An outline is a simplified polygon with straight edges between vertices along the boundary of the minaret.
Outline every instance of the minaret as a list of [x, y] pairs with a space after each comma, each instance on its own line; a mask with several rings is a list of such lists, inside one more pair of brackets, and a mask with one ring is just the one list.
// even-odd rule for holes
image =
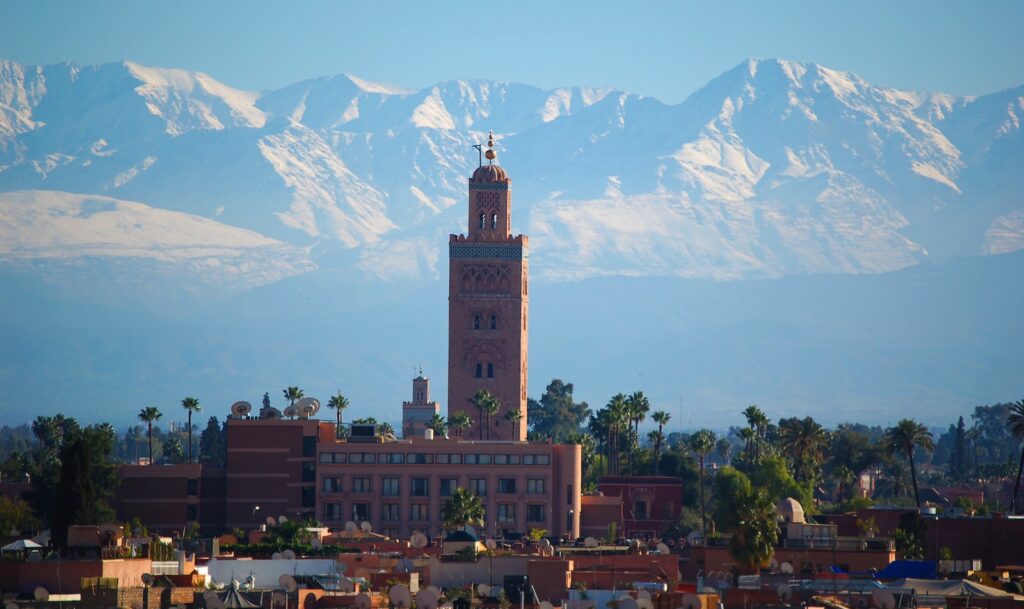
[[[528, 238], [522, 235], [511, 236], [510, 179], [502, 168], [493, 164], [496, 155], [492, 133], [486, 153], [487, 165], [480, 164], [468, 182], [468, 235], [451, 235], [449, 246], [449, 356], [448, 413], [465, 411], [473, 421], [473, 426], [462, 435], [465, 439], [525, 440], [527, 427], [528, 279]], [[471, 401], [481, 388], [496, 396], [500, 405], [498, 413], [487, 418]], [[518, 421], [510, 421], [506, 414], [516, 410], [521, 414]]]
[[422, 437], [424, 430], [428, 428], [433, 416], [440, 413], [439, 403], [430, 401], [430, 380], [424, 376], [421, 368], [418, 376], [412, 380], [413, 390], [412, 401], [403, 402], [402, 409], [403, 414], [402, 427], [402, 434], [404, 438], [417, 437]]

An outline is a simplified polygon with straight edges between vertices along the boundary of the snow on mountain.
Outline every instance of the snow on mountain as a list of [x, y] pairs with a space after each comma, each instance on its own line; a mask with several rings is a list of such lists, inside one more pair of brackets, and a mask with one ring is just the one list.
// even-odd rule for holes
[[455, 80], [414, 91], [345, 75], [312, 79], [260, 94], [238, 91], [201, 73], [134, 64], [28, 66], [0, 62], [0, 191], [42, 188], [122, 197], [209, 218], [323, 252], [335, 251], [330, 244], [366, 250], [348, 261], [370, 277], [395, 279], [426, 268], [433, 275], [448, 232], [462, 231], [466, 178], [478, 161], [475, 145], [492, 129], [499, 138], [500, 161], [513, 176], [514, 228], [533, 233], [536, 275], [555, 280], [607, 274], [732, 278], [811, 273], [877, 273], [903, 268], [931, 255], [952, 256], [1009, 251], [1024, 243], [1020, 221], [1024, 149], [1019, 133], [1024, 101], [1020, 88], [975, 99], [878, 87], [854, 75], [812, 64], [771, 59], [743, 61], [676, 106], [610, 89], [569, 88], [549, 90], [513, 83]]

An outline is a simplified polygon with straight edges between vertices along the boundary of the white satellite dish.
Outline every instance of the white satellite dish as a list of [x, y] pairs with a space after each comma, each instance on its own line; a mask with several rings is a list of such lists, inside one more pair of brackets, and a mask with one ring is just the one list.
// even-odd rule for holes
[[492, 539], [487, 539], [484, 545], [488, 548], [486, 549], [492, 550], [496, 549], [497, 545], [495, 541]]
[[151, 573], [143, 573], [140, 578], [146, 586], [152, 585], [154, 578]]
[[360, 593], [355, 596], [355, 604], [358, 609], [371, 609], [372, 603], [371, 599], [368, 594], [364, 593]]
[[105, 523], [99, 527], [99, 533], [106, 535], [116, 535], [120, 533], [121, 529], [119, 525], [111, 523]]
[[35, 588], [34, 592], [34, 596], [35, 600], [40, 602], [44, 602], [48, 601], [49, 597], [49, 591], [44, 587], [40, 586]]
[[408, 609], [412, 603], [411, 595], [408, 587], [403, 584], [395, 584], [389, 589], [388, 596], [393, 606], [399, 609]]
[[429, 539], [421, 532], [416, 532], [411, 536], [410, 543], [411, 547], [416, 549], [420, 549], [424, 547], [429, 543]]
[[554, 609], [554, 607], [552, 603], [546, 600], [540, 603], [539, 608], [540, 609]]
[[651, 595], [649, 591], [645, 588], [641, 588], [641, 589], [637, 591], [637, 600], [644, 599], [651, 600]]
[[362, 521], [359, 526], [360, 530], [365, 533], [372, 532], [373, 528], [371, 523], [367, 521]]
[[284, 574], [279, 577], [279, 585], [287, 592], [293, 592], [298, 588], [297, 583], [294, 577], [290, 575]]
[[770, 561], [769, 564], [769, 568], [770, 572], [774, 573], [778, 571], [779, 565], [777, 559], [773, 557]]
[[617, 609], [639, 609], [639, 606], [636, 600], [629, 596], [627, 596], [619, 600], [617, 607]]
[[355, 587], [352, 581], [346, 577], [340, 577], [339, 580], [339, 587], [342, 592], [350, 593], [355, 591]]
[[650, 597], [639, 597], [635, 600], [637, 604], [640, 609], [654, 609], [653, 603]]
[[442, 595], [442, 592], [440, 588], [434, 585], [431, 585], [427, 586], [427, 590], [428, 589], [432, 592], [433, 592], [436, 598], [440, 599]]
[[271, 527], [276, 526], [277, 523], [275, 518], [272, 516], [268, 516], [265, 521], [267, 526]]
[[320, 408], [320, 402], [315, 398], [309, 397], [305, 397], [296, 402], [295, 407], [300, 418], [307, 419], [316, 414]]
[[350, 533], [354, 533], [358, 530], [358, 526], [355, 522], [351, 521], [347, 521], [344, 526], [345, 531]]
[[691, 593], [683, 594], [682, 603], [682, 609], [702, 609], [702, 604], [700, 598], [695, 594]]
[[336, 569], [339, 573], [343, 573], [347, 572], [347, 564], [342, 560], [343, 556], [339, 554], [336, 558]]
[[785, 574], [793, 574], [793, 564], [787, 561], [783, 561], [785, 562], [780, 563], [779, 568], [780, 571]]
[[546, 552], [554, 549], [551, 543], [548, 539], [544, 539], [538, 544], [540, 549]]
[[791, 599], [792, 595], [792, 591], [789, 585], [785, 583], [782, 583], [777, 586], [777, 592], [779, 597], [783, 602], [787, 602]]
[[496, 586], [491, 586], [490, 591], [490, 598], [500, 598], [503, 593], [504, 595], [504, 588], [500, 586], [494, 585]]
[[592, 537], [586, 537], [584, 541], [584, 546], [588, 548], [594, 548], [598, 547], [598, 542], [596, 538]]
[[290, 405], [283, 410], [283, 415], [290, 418], [296, 417], [298, 413], [298, 409], [294, 405]]
[[670, 554], [671, 552], [670, 548], [663, 542], [659, 542], [656, 547], [659, 554], [666, 555]]
[[491, 591], [491, 585], [484, 583], [480, 583], [477, 587], [477, 591], [479, 595], [484, 596], [489, 596]]
[[284, 515], [280, 515], [277, 520], [278, 520], [278, 523], [283, 525], [284, 523], [288, 522], [288, 518]]
[[282, 559], [289, 560], [294, 560], [296, 557], [296, 553], [290, 549], [285, 549], [281, 554]]
[[282, 554], [279, 552], [275, 552], [271, 555], [272, 560], [279, 560], [282, 558]]
[[231, 413], [233, 417], [242, 418], [248, 416], [252, 409], [252, 405], [246, 401], [236, 401], [231, 407]]
[[894, 609], [896, 604], [894, 595], [889, 590], [881, 589], [877, 589], [872, 592], [872, 603], [879, 609]]
[[418, 591], [415, 596], [416, 609], [437, 609], [438, 598], [429, 589], [423, 588]]

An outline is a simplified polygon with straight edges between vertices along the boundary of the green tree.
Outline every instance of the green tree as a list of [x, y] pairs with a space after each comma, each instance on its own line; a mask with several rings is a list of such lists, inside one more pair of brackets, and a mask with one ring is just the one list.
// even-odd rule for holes
[[447, 424], [445, 419], [439, 414], [435, 412], [432, 416], [430, 421], [427, 426], [429, 428], [433, 430], [434, 434], [438, 437], [443, 437], [447, 432]]
[[816, 480], [817, 475], [824, 460], [825, 451], [829, 442], [829, 433], [810, 416], [801, 419], [793, 418], [781, 420], [779, 424], [779, 434], [786, 454], [792, 461], [796, 479], [801, 482], [812, 483]]
[[377, 424], [377, 435], [382, 436], [395, 436], [395, 432], [393, 426], [388, 422], [385, 421]]
[[662, 444], [665, 438], [663, 431], [665, 424], [666, 426], [671, 418], [670, 414], [664, 411], [657, 411], [653, 413], [652, 418], [658, 425], [657, 435], [655, 436], [654, 449], [654, 470], [655, 475], [659, 475], [659, 468], [658, 466], [660, 458]]
[[547, 386], [540, 400], [529, 399], [528, 404], [528, 421], [532, 431], [544, 438], [550, 437], [554, 443], [563, 443], [572, 434], [580, 431], [592, 414], [587, 402], [575, 402], [573, 398], [573, 384], [554, 378]]
[[512, 424], [514, 430], [516, 429], [517, 425], [522, 418], [522, 413], [520, 409], [516, 408], [516, 409], [507, 410], [503, 418], [508, 421]]
[[303, 392], [298, 386], [290, 386], [282, 390], [285, 399], [289, 401], [289, 405], [293, 407], [297, 401], [305, 397]]
[[886, 435], [887, 449], [891, 455], [900, 455], [907, 459], [910, 469], [916, 505], [920, 508], [920, 502], [914, 457], [914, 453], [919, 448], [930, 452], [933, 448], [932, 435], [924, 426], [911, 419], [902, 419], [893, 427], [888, 430]]
[[468, 525], [477, 526], [482, 526], [484, 517], [484, 507], [479, 497], [464, 488], [457, 488], [443, 505], [441, 511], [441, 518], [445, 528], [450, 531], [464, 528]]
[[951, 478], [956, 481], [961, 481], [968, 477], [969, 469], [969, 461], [967, 451], [967, 434], [966, 427], [963, 416], [959, 416], [955, 429], [952, 449], [950, 454], [949, 467], [949, 473]]
[[749, 477], [755, 488], [760, 489], [772, 501], [776, 503], [788, 497], [793, 498], [800, 502], [806, 512], [810, 513], [814, 507], [812, 487], [810, 484], [804, 484], [797, 482], [790, 472], [786, 462], [780, 455], [766, 455], [749, 473]]
[[17, 531], [19, 535], [38, 530], [39, 522], [29, 505], [19, 498], [11, 499], [0, 494], [0, 530], [6, 537], [12, 530]]
[[176, 437], [171, 436], [164, 439], [162, 454], [163, 462], [169, 464], [177, 464], [185, 462], [186, 456], [180, 440]]
[[738, 505], [737, 524], [731, 531], [729, 546], [729, 552], [733, 559], [742, 569], [748, 572], [756, 573], [771, 560], [778, 537], [779, 530], [773, 503], [759, 490]]
[[224, 432], [216, 417], [210, 417], [206, 427], [201, 433], [199, 442], [200, 450], [200, 459], [205, 462], [222, 466], [224, 465], [226, 456], [226, 440], [224, 436]]
[[630, 475], [636, 474], [634, 470], [636, 451], [638, 447], [639, 439], [639, 425], [646, 420], [646, 416], [650, 411], [651, 406], [649, 400], [642, 391], [636, 391], [627, 398], [626, 412], [627, 424], [627, 433], [629, 444], [629, 471]]
[[[1007, 418], [1007, 425], [1011, 434], [1019, 442], [1024, 441], [1024, 399], [1011, 405]], [[1017, 513], [1017, 500], [1021, 481], [1022, 473], [1024, 473], [1024, 447], [1022, 447], [1012, 496], [1010, 510], [1011, 514]]]
[[739, 525], [738, 515], [741, 505], [753, 495], [753, 486], [750, 479], [742, 472], [730, 466], [722, 467], [715, 477], [713, 486], [715, 501], [714, 519], [719, 529], [728, 531], [733, 529]]
[[336, 415], [336, 425], [335, 429], [337, 438], [343, 437], [342, 432], [342, 418], [343, 412], [350, 404], [349, 399], [342, 394], [339, 389], [338, 393], [330, 398], [327, 404], [328, 408], [334, 410]]
[[54, 542], [57, 547], [66, 547], [68, 526], [73, 524], [96, 525], [113, 520], [114, 514], [105, 501], [112, 493], [117, 484], [116, 469], [106, 460], [113, 450], [116, 435], [111, 427], [105, 424], [90, 427], [77, 434], [65, 444], [60, 455], [61, 466], [50, 523]]
[[770, 422], [764, 412], [757, 405], [750, 405], [743, 412], [751, 432], [748, 442], [747, 451], [748, 455], [747, 460], [752, 464], [759, 462], [763, 454], [767, 438], [768, 430]]
[[189, 463], [193, 463], [193, 443], [192, 434], [193, 430], [192, 423], [192, 417], [193, 413], [201, 412], [201, 407], [198, 400], [193, 397], [185, 397], [181, 403], [182, 407], [187, 410], [188, 414], [187, 428], [188, 432], [188, 459]]
[[707, 536], [705, 494], [704, 471], [704, 461], [705, 457], [714, 447], [716, 440], [716, 436], [713, 431], [706, 429], [701, 429], [690, 437], [690, 446], [694, 453], [698, 455], [699, 459], [700, 493], [702, 532], [706, 539]]
[[496, 397], [487, 390], [479, 389], [469, 401], [479, 410], [480, 414], [481, 420], [486, 422], [481, 426], [480, 435], [480, 439], [484, 439], [483, 427], [487, 427], [487, 439], [490, 439], [490, 417], [497, 413], [500, 409], [500, 405]]
[[845, 503], [845, 491], [848, 487], [855, 479], [854, 473], [848, 468], [844, 466], [838, 466], [832, 469], [831, 474], [832, 478], [836, 481], [839, 493], [839, 504], [842, 505]]
[[149, 446], [149, 462], [151, 466], [153, 463], [153, 423], [162, 417], [162, 413], [155, 407], [152, 406], [141, 409], [138, 415], [139, 420], [143, 422], [147, 425], [147, 431]]
[[731, 461], [732, 444], [728, 437], [724, 436], [718, 440], [715, 447], [715, 451], [721, 458], [723, 464], [729, 464]]
[[472, 426], [472, 419], [465, 411], [459, 411], [450, 415], [447, 421], [447, 426], [455, 432], [455, 436], [459, 438], [463, 438], [463, 431]]

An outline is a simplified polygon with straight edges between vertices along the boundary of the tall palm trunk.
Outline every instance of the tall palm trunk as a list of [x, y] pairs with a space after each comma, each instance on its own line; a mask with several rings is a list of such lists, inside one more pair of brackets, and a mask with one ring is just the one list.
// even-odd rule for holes
[[920, 509], [920, 501], [917, 481], [916, 478], [916, 472], [913, 453], [914, 451], [912, 447], [908, 454], [908, 458], [910, 466], [916, 505]]
[[189, 453], [189, 463], [193, 463], [193, 453], [192, 430], [192, 411], [190, 408], [188, 411], [188, 431]]
[[700, 482], [701, 516], [702, 520], [702, 533], [706, 544], [707, 537], [705, 499], [704, 476], [704, 457], [703, 453], [700, 453], [699, 458], [700, 470], [699, 468]]
[[151, 421], [147, 423], [148, 427], [148, 434], [149, 456], [149, 465], [153, 465], [153, 455], [152, 432], [152, 423]]
[[1017, 474], [1013, 492], [1011, 499], [1010, 514], [1016, 514], [1017, 499], [1022, 476], [1024, 472], [1024, 447], [1022, 447], [1020, 460]]

